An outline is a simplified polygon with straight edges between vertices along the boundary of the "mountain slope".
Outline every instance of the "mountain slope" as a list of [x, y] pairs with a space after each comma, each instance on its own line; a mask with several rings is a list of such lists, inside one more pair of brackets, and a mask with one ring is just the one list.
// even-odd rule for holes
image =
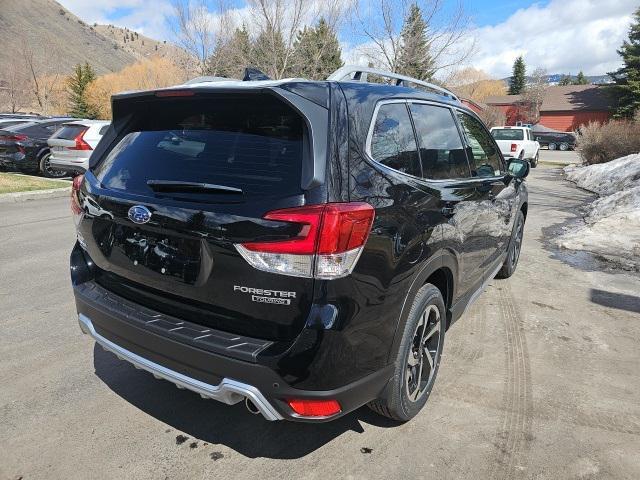
[[75, 64], [87, 61], [92, 65], [98, 74], [117, 71], [137, 60], [136, 56], [123, 50], [115, 43], [105, 37], [53, 0], [0, 0], [0, 77], [21, 59], [24, 43], [33, 51], [35, 61], [39, 67], [40, 73], [54, 73], [69, 74]]

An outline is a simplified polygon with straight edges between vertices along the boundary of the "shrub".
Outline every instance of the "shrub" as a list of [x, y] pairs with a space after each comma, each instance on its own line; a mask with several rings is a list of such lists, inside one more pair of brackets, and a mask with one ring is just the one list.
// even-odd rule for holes
[[640, 119], [636, 119], [632, 121], [626, 120], [613, 120], [603, 124], [592, 122], [580, 128], [578, 132], [577, 141], [577, 149], [584, 163], [589, 164], [605, 163], [618, 158], [634, 153], [640, 152]]

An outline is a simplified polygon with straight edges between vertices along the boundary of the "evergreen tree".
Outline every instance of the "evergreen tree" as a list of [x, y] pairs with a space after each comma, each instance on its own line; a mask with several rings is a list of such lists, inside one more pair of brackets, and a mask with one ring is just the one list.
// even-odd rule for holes
[[590, 83], [584, 74], [583, 71], [580, 71], [577, 75], [575, 81], [573, 82], [575, 86], [576, 85], [586, 85]]
[[229, 41], [225, 44], [219, 45], [215, 50], [208, 62], [208, 71], [213, 75], [231, 78], [242, 78], [245, 67], [253, 66], [254, 61], [252, 44], [247, 27], [243, 24], [242, 28], [237, 28]]
[[69, 100], [69, 116], [80, 118], [94, 119], [98, 117], [98, 109], [87, 100], [86, 96], [87, 86], [97, 78], [90, 64], [86, 61], [84, 65], [80, 64], [76, 65], [72, 74], [67, 80]]
[[630, 28], [629, 35], [629, 39], [624, 41], [622, 47], [618, 50], [618, 54], [622, 57], [624, 64], [621, 68], [616, 71], [608, 74], [615, 80], [615, 85], [609, 88], [616, 101], [616, 109], [614, 117], [632, 117], [640, 106], [640, 7], [634, 12], [634, 21]]
[[572, 79], [570, 75], [563, 74], [560, 79], [558, 83], [558, 85], [563, 86], [571, 85], [573, 83]]
[[397, 62], [396, 69], [397, 73], [403, 74], [421, 80], [430, 80], [433, 76], [435, 72], [434, 61], [431, 55], [428, 34], [428, 27], [417, 4], [413, 3], [406, 18], [405, 18], [401, 33], [401, 51]]
[[260, 33], [253, 44], [253, 52], [254, 66], [273, 79], [285, 78], [289, 76], [290, 72], [288, 67], [285, 63], [287, 50], [281, 31], [276, 30], [269, 26]]
[[310, 79], [319, 80], [324, 80], [334, 71], [342, 66], [341, 49], [336, 33], [332, 27], [328, 24], [324, 18], [321, 18], [315, 27], [309, 27], [305, 26], [303, 30], [299, 31], [294, 46], [294, 60], [293, 75]]
[[523, 93], [526, 86], [526, 66], [524, 61], [522, 55], [515, 60], [513, 67], [513, 71], [512, 76], [509, 83], [509, 95], [517, 95]]

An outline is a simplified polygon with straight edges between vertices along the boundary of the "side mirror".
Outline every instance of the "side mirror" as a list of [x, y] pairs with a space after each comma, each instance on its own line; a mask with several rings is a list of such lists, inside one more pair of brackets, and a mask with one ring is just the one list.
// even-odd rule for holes
[[511, 176], [515, 178], [523, 179], [527, 177], [530, 171], [530, 165], [528, 161], [516, 159], [513, 159], [509, 161], [508, 167], [508, 171]]

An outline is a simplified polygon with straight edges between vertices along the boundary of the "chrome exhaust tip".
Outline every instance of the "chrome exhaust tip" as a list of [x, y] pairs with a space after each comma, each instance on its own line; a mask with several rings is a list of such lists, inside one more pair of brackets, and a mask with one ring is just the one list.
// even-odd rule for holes
[[261, 413], [257, 406], [247, 397], [245, 397], [245, 405], [248, 411], [253, 414], [256, 415], [260, 413]]

